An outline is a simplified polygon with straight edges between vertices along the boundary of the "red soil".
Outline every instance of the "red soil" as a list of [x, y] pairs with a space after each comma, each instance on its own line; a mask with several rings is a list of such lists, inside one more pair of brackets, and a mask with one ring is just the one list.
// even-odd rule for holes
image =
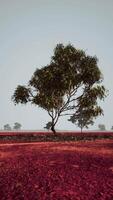
[[51, 142], [10, 144], [0, 144], [0, 200], [113, 200], [113, 140], [96, 140], [98, 141], [64, 142]]
[[[62, 131], [63, 132], [58, 131], [59, 134], [64, 135], [70, 135], [79, 136], [79, 135], [83, 136], [81, 135], [86, 136], [84, 135], [89, 136], [93, 136], [97, 135], [98, 136], [102, 136], [106, 135], [113, 136], [113, 131], [83, 131], [83, 133], [82, 133], [79, 131], [66, 131], [68, 132]], [[30, 131], [0, 131], [0, 136], [7, 136], [22, 135], [47, 135], [54, 134], [50, 131], [45, 132], [43, 131], [38, 132], [34, 131], [36, 132]]]

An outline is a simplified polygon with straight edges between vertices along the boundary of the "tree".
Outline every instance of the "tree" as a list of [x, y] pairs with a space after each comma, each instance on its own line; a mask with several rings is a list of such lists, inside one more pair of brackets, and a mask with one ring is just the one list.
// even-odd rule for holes
[[52, 125], [52, 123], [51, 122], [47, 122], [45, 127], [44, 128], [48, 130], [50, 130]]
[[98, 127], [100, 130], [101, 131], [107, 130], [106, 129], [104, 124], [99, 124]]
[[[80, 127], [82, 133], [82, 129], [85, 128], [83, 127], [88, 128], [89, 125], [93, 125], [94, 123], [94, 118], [95, 118], [99, 115], [103, 114], [103, 112], [101, 108], [97, 104], [96, 98], [94, 98], [93, 100], [93, 93], [96, 94], [96, 91], [94, 87], [92, 91], [91, 89], [87, 92], [86, 93], [83, 98], [79, 99], [79, 107], [77, 111], [72, 115], [68, 121], [70, 121], [79, 127]], [[96, 95], [94, 96], [96, 97]]]
[[11, 128], [9, 124], [5, 124], [7, 125], [4, 125], [4, 130], [9, 131], [11, 130]]
[[113, 126], [112, 125], [111, 130], [113, 130]]
[[[29, 102], [46, 110], [51, 118], [51, 129], [55, 134], [55, 126], [59, 119], [59, 117], [67, 115], [73, 116], [73, 114], [77, 117], [80, 109], [84, 106], [90, 108], [93, 112], [95, 116], [102, 115], [103, 111], [98, 105], [97, 101], [98, 99], [102, 100], [106, 96], [106, 92], [105, 87], [101, 84], [103, 77], [99, 68], [97, 64], [98, 60], [96, 57], [89, 56], [83, 51], [75, 48], [73, 45], [69, 44], [66, 47], [62, 44], [58, 44], [54, 50], [54, 55], [52, 56], [50, 64], [41, 68], [42, 69], [36, 69], [27, 86], [18, 85], [13, 94], [12, 99], [16, 105], [19, 103], [25, 104]], [[86, 103], [90, 102], [90, 106]]]
[[15, 121], [13, 129], [18, 130], [20, 130], [22, 125], [20, 123], [16, 122]]
[[93, 113], [91, 109], [92, 108], [83, 109], [83, 107], [81, 111], [80, 109], [76, 114], [74, 114], [70, 117], [71, 118], [67, 120], [70, 121], [79, 127], [80, 127], [81, 131], [81, 134], [84, 127], [87, 128], [88, 128], [89, 125], [93, 125], [94, 124], [93, 120], [94, 116], [92, 113]]

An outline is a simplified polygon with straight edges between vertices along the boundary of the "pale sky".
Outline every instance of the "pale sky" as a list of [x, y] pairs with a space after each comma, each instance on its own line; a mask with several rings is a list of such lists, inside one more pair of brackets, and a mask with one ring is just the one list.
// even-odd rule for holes
[[[0, 0], [0, 96], [0, 111], [1, 115], [0, 120], [0, 128], [3, 128], [4, 124], [9, 123], [12, 127], [15, 121], [22, 124], [23, 129], [42, 129], [50, 119], [46, 112], [40, 108], [29, 105], [19, 105], [15, 106], [11, 100], [14, 90], [18, 84], [24, 85], [27, 84], [36, 68], [49, 64], [51, 56], [53, 55], [53, 50], [58, 43], [66, 44], [71, 43], [77, 48], [85, 50], [88, 54], [92, 56], [96, 55], [98, 57], [99, 61], [98, 65], [104, 76], [104, 85], [109, 91], [109, 95], [101, 105], [104, 111], [104, 116], [98, 117], [95, 121], [95, 125], [89, 129], [98, 129], [98, 124], [100, 123], [105, 124], [107, 129], [110, 129], [113, 124], [113, 0], [47, 0]], [[61, 118], [56, 128], [63, 130], [77, 130], [76, 126], [66, 120], [66, 118]]]

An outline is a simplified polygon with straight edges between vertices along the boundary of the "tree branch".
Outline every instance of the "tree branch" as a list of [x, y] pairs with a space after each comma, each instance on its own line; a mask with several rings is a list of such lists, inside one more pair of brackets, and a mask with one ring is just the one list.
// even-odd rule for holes
[[61, 114], [60, 116], [72, 115], [75, 113], [70, 113], [72, 114]]
[[53, 118], [52, 113], [51, 115], [50, 111], [48, 111], [49, 116], [52, 118]]
[[73, 89], [69, 96], [68, 95], [67, 100], [63, 106], [61, 107], [60, 112], [60, 113], [63, 112], [66, 107], [70, 102], [72, 100], [70, 100], [72, 96], [74, 96], [80, 86], [79, 84], [77, 87]]

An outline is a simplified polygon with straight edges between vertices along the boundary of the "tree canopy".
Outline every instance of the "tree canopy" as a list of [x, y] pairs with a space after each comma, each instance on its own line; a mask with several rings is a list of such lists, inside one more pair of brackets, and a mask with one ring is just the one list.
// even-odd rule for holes
[[98, 127], [100, 131], [102, 131], [106, 130], [106, 128], [104, 124], [99, 124]]
[[21, 103], [25, 104], [29, 102], [46, 110], [51, 118], [51, 131], [56, 132], [54, 128], [60, 116], [69, 115], [75, 117], [75, 120], [80, 120], [81, 112], [85, 119], [87, 114], [87, 122], [93, 123], [93, 118], [99, 115], [103, 114], [103, 110], [98, 104], [98, 99], [102, 100], [106, 96], [106, 92], [105, 88], [102, 84], [103, 78], [102, 74], [98, 66], [98, 60], [96, 56], [90, 56], [86, 54], [83, 50], [76, 49], [73, 45], [69, 44], [65, 46], [62, 44], [58, 44], [54, 50], [54, 54], [51, 58], [50, 64], [39, 69], [36, 69], [27, 86], [23, 86], [19, 85], [15, 90], [12, 98], [15, 104]]
[[13, 129], [16, 130], [20, 130], [22, 126], [20, 123], [16, 122], [15, 121]]
[[11, 131], [11, 126], [9, 124], [5, 124], [4, 126], [4, 130], [9, 131]]

